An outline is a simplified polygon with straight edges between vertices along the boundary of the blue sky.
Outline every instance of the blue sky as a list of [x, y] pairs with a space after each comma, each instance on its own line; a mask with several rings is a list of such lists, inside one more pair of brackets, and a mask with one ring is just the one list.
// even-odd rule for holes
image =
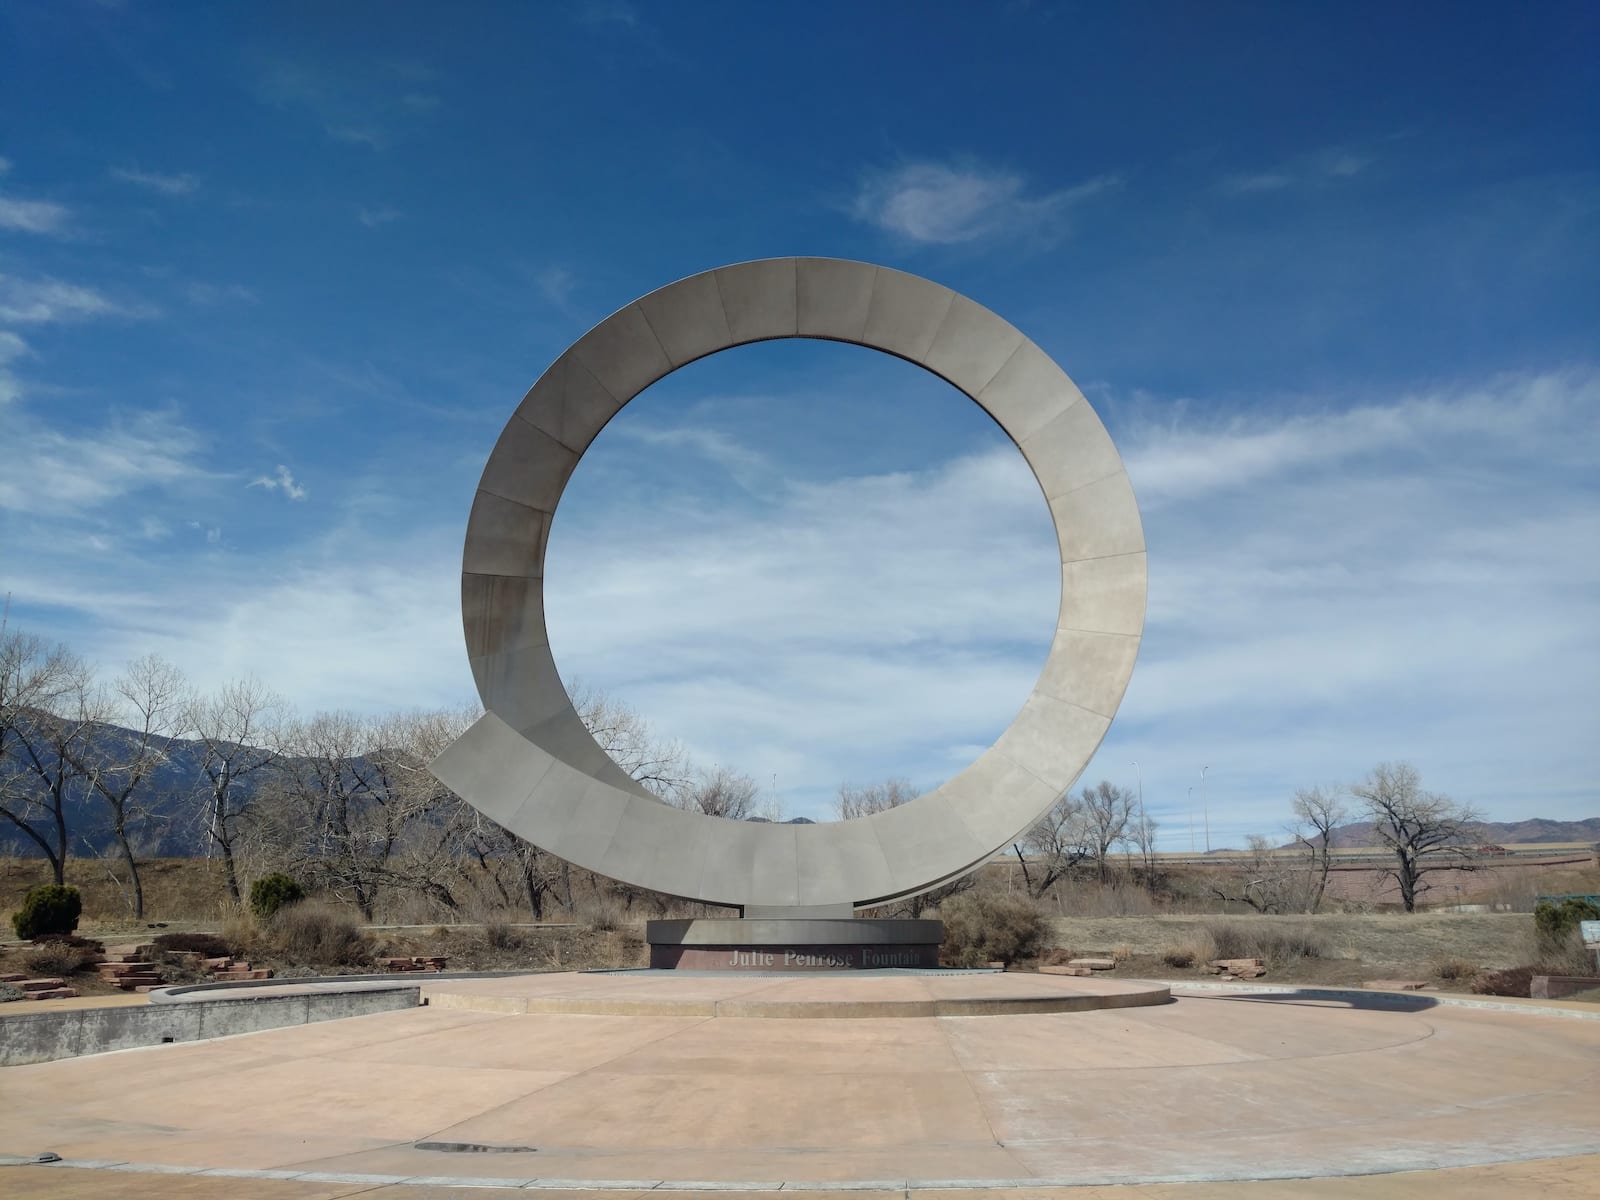
[[[0, 578], [14, 625], [66, 641], [111, 670], [147, 650], [169, 656], [203, 686], [253, 672], [306, 710], [445, 705], [472, 699], [457, 603], [460, 538], [483, 459], [523, 392], [562, 349], [610, 311], [675, 278], [741, 259], [807, 253], [874, 260], [935, 279], [1000, 312], [1056, 357], [1095, 403], [1128, 463], [1146, 521], [1152, 590], [1145, 648], [1119, 718], [1085, 778], [1141, 782], [1169, 849], [1187, 848], [1204, 765], [1213, 844], [1279, 829], [1296, 786], [1353, 780], [1381, 760], [1410, 759], [1429, 784], [1502, 819], [1600, 812], [1600, 431], [1597, 11], [1593, 5], [934, 4], [162, 5], [0, 3]], [[782, 342], [728, 353], [682, 370], [629, 406], [580, 464], [553, 531], [548, 581], [552, 641], [562, 672], [628, 701], [700, 759], [750, 770], [792, 814], [824, 815], [837, 785], [899, 775], [926, 786], [955, 773], [1007, 724], [1043, 662], [1058, 590], [1047, 510], [1021, 459], [981, 412], [937, 379], [851, 346]]]

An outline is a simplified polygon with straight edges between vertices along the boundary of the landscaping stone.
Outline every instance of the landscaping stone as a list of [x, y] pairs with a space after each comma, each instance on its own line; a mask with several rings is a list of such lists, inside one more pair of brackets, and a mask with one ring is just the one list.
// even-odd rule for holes
[[1426, 981], [1410, 980], [1380, 979], [1365, 981], [1363, 985], [1367, 989], [1397, 991], [1416, 991], [1425, 989], [1429, 986]]
[[1559, 976], [1537, 975], [1532, 977], [1530, 984], [1530, 997], [1537, 999], [1559, 999], [1576, 993], [1600, 988], [1600, 976]]
[[1039, 973], [1043, 974], [1084, 977], [1093, 975], [1093, 971], [1089, 968], [1069, 965], [1044, 965], [1039, 968]]
[[1104, 958], [1074, 958], [1067, 963], [1068, 967], [1083, 967], [1095, 971], [1108, 971], [1114, 969], [1116, 964], [1114, 959], [1108, 957]]

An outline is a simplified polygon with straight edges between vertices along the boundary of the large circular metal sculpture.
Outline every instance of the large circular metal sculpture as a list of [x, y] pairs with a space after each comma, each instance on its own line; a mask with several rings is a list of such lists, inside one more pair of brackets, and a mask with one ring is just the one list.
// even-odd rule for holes
[[[1119, 456], [1097, 415], [1070, 378], [1033, 343], [1000, 317], [938, 283], [872, 264], [832, 259], [784, 258], [735, 264], [680, 280], [629, 304], [586, 333], [537, 380], [504, 429], [482, 475], [467, 529], [461, 585], [466, 643], [486, 715], [432, 764], [440, 780], [499, 823], [560, 857], [605, 876], [675, 896], [738, 907], [747, 915], [832, 914], [915, 894], [967, 873], [1027, 830], [1076, 779], [1100, 743], [1126, 689], [1142, 634], [1146, 587], [1145, 545], [1135, 498]], [[990, 414], [1018, 446], [1044, 491], [1057, 533], [1064, 576], [1057, 632], [1040, 677], [1009, 729], [965, 771], [911, 803], [857, 820], [805, 825], [740, 822], [681, 811], [658, 801], [619, 769], [583, 728], [557, 672], [548, 644], [543, 604], [543, 568], [550, 525], [568, 478], [600, 429], [629, 401], [661, 377], [701, 357], [750, 342], [795, 337], [843, 341], [896, 355], [947, 380]]]

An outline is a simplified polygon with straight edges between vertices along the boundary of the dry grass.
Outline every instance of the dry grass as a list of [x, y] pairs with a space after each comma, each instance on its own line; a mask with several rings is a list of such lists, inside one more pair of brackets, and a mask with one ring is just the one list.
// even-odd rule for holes
[[1159, 956], [1164, 965], [1177, 968], [1187, 968], [1201, 966], [1212, 959], [1218, 957], [1216, 943], [1208, 930], [1203, 927], [1195, 927], [1162, 949]]
[[41, 976], [69, 976], [93, 964], [99, 956], [92, 950], [62, 942], [44, 942], [22, 952], [21, 961], [29, 971]]
[[344, 967], [365, 965], [372, 959], [372, 943], [361, 922], [350, 910], [314, 901], [305, 901], [282, 908], [265, 924], [266, 935], [272, 949], [286, 962], [301, 966]]
[[1470, 983], [1481, 973], [1478, 964], [1467, 958], [1449, 955], [1439, 955], [1431, 961], [1431, 972], [1434, 977], [1444, 982], [1461, 983]]

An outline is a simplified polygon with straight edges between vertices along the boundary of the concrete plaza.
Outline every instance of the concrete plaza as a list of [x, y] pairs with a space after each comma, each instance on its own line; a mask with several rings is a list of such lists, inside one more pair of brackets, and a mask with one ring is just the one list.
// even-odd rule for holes
[[[52, 1150], [64, 1164], [3, 1168], [7, 1195], [336, 1197], [370, 1191], [411, 1199], [466, 1183], [622, 1196], [661, 1191], [960, 1194], [964, 1188], [1022, 1196], [1210, 1198], [1215, 1196], [1600, 1195], [1600, 1022], [1557, 1009], [1468, 1007], [1411, 998], [1405, 1010], [1270, 992], [1178, 992], [1174, 1004], [967, 1016], [872, 1016], [861, 997], [869, 979], [686, 977], [668, 984], [616, 975], [440, 982], [427, 1008], [6, 1069], [0, 1076], [0, 1152], [21, 1157]], [[971, 981], [987, 1000], [1056, 994], [1115, 1000], [1129, 985], [1083, 979], [977, 974]], [[911, 977], [875, 981], [902, 1001], [933, 997], [929, 985]], [[785, 1016], [782, 1005], [840, 1003], [839, 1015]], [[696, 1010], [662, 1012], [663, 986]]]

